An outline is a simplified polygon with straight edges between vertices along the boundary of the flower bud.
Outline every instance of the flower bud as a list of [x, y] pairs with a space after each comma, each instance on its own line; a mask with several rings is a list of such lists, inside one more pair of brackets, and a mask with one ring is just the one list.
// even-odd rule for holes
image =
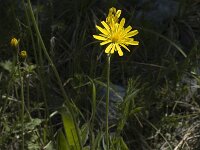
[[27, 51], [23, 50], [20, 52], [20, 57], [24, 59], [27, 57]]
[[10, 44], [11, 46], [16, 47], [18, 46], [20, 40], [15, 39], [17, 38], [12, 38]]

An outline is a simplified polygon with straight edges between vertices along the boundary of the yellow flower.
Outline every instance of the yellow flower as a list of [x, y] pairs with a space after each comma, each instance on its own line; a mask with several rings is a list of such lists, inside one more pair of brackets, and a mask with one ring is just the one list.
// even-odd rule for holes
[[16, 47], [18, 46], [20, 40], [15, 39], [17, 38], [12, 38], [10, 44], [11, 46]]
[[20, 53], [20, 57], [24, 59], [27, 57], [27, 52], [24, 50], [23, 49]]
[[101, 33], [98, 35], [93, 35], [94, 38], [103, 42], [100, 43], [100, 45], [110, 44], [106, 47], [105, 52], [105, 53], [109, 54], [113, 54], [115, 50], [116, 51], [118, 52], [119, 56], [123, 56], [123, 51], [122, 53], [121, 47], [125, 48], [126, 50], [130, 51], [127, 46], [130, 45], [138, 45], [139, 43], [138, 41], [134, 41], [134, 40], [132, 37], [138, 34], [138, 30], [135, 30], [131, 31], [133, 27], [129, 26], [126, 28], [124, 28], [125, 20], [125, 18], [122, 18], [120, 22], [118, 24], [118, 20], [120, 16], [121, 12], [119, 9], [117, 12], [115, 8], [111, 8], [109, 12], [107, 19], [106, 17], [106, 22], [104, 21], [101, 22], [104, 28], [100, 27], [101, 26], [96, 25], [96, 27]]

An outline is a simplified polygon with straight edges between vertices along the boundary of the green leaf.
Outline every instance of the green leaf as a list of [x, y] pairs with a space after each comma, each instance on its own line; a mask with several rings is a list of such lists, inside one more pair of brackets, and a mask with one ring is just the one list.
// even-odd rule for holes
[[30, 139], [26, 141], [26, 142], [28, 149], [29, 150], [40, 150], [40, 146], [38, 140], [39, 139], [38, 135], [37, 135], [34, 133], [32, 133]]
[[121, 149], [124, 150], [128, 150], [128, 148], [122, 137], [121, 136], [120, 141]]
[[71, 148], [72, 146], [73, 150], [80, 150], [80, 147], [78, 138], [78, 134], [76, 133], [75, 124], [70, 113], [69, 112], [65, 112], [60, 115], [62, 115], [63, 125], [64, 123], [64, 128], [66, 135], [67, 140]]
[[98, 133], [94, 142], [94, 146], [95, 150], [100, 150], [101, 148], [100, 149], [101, 142], [103, 138], [103, 132], [102, 131], [98, 131]]
[[90, 150], [90, 148], [91, 147], [87, 146], [82, 149], [84, 150]]
[[11, 72], [14, 66], [12, 62], [8, 60], [9, 61], [1, 62], [0, 65], [1, 67], [10, 72]]
[[88, 123], [85, 123], [81, 128], [81, 134], [82, 144], [84, 145], [88, 139], [89, 131], [89, 127]]
[[32, 130], [36, 128], [36, 126], [39, 126], [42, 122], [42, 120], [38, 118], [34, 118], [36, 119], [31, 119], [31, 122], [29, 122], [25, 125], [25, 129], [28, 130]]
[[[54, 143], [52, 141], [49, 141], [49, 143], [47, 143], [47, 145], [45, 147], [43, 147], [44, 150], [55, 150]], [[56, 142], [59, 143], [58, 141]], [[58, 139], [57, 139], [58, 140]], [[57, 149], [58, 150], [58, 149]]]
[[143, 107], [139, 107], [135, 108], [132, 110], [131, 111], [129, 115], [130, 115], [130, 116], [140, 112], [142, 111]]
[[59, 129], [57, 137], [57, 141], [58, 145], [57, 146], [57, 150], [71, 150], [71, 149], [61, 129], [60, 131]]
[[27, 63], [24, 69], [28, 72], [32, 72], [36, 69], [36, 65], [29, 65]]

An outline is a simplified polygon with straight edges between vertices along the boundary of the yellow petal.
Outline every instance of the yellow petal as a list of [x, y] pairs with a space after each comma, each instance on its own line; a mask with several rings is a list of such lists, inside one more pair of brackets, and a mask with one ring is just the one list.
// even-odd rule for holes
[[127, 33], [133, 28], [131, 26], [127, 26], [129, 27], [125, 28], [125, 32]]
[[101, 43], [100, 44], [100, 45], [104, 45], [111, 42], [111, 40], [106, 40], [108, 41], [105, 41]]
[[119, 28], [123, 28], [125, 23], [125, 18], [122, 18], [119, 25]]
[[115, 50], [115, 44], [113, 44], [112, 48], [110, 53], [113, 54]]
[[135, 31], [132, 31], [128, 33], [127, 33], [126, 37], [131, 37], [137, 35], [139, 33], [138, 30], [133, 30]]
[[96, 28], [101, 32], [106, 35], [108, 35], [108, 31], [104, 29], [99, 26], [96, 25]]
[[93, 35], [93, 39], [94, 37], [95, 39], [104, 41], [108, 39], [106, 38], [101, 36]]
[[102, 23], [102, 24], [106, 29], [108, 32], [110, 29], [110, 28], [105, 21], [100, 22]]
[[128, 41], [130, 42], [125, 42], [125, 44], [130, 45], [139, 45], [139, 41]]
[[116, 48], [118, 52], [119, 56], [123, 56], [123, 53], [119, 45], [117, 44], [116, 43]]
[[119, 18], [121, 14], [121, 10], [117, 10], [116, 15], [117, 18]]
[[125, 44], [119, 44], [128, 51], [130, 52], [130, 51], [127, 46], [123, 45]]
[[113, 7], [109, 9], [109, 13], [112, 13], [110, 14], [115, 13], [116, 13], [116, 9], [117, 8]]
[[110, 46], [109, 44], [105, 50], [105, 53], [110, 53], [111, 47], [112, 49], [113, 44], [111, 42]]
[[100, 34], [98, 35], [106, 38], [108, 37], [108, 36], [104, 34]]

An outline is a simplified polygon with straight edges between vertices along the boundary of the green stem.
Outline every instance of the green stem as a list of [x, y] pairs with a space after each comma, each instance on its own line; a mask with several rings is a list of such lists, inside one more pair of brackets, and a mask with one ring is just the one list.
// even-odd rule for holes
[[93, 131], [94, 127], [95, 116], [96, 110], [96, 88], [93, 80], [89, 77], [88, 77], [92, 85], [92, 112], [90, 122], [90, 136], [91, 136], [90, 140], [91, 150], [95, 150], [94, 142], [95, 138], [94, 140], [94, 135]]
[[21, 76], [21, 72], [19, 69], [19, 73], [21, 88], [21, 103], [22, 111], [21, 109], [22, 113], [21, 111], [22, 115], [21, 113], [22, 123], [22, 150], [24, 150], [24, 90], [23, 81], [23, 77]]
[[20, 90], [21, 94], [20, 92], [21, 104], [21, 117], [22, 131], [22, 150], [24, 150], [24, 142], [25, 144], [24, 139], [24, 87], [23, 78], [21, 74], [20, 64], [19, 59], [19, 55], [18, 57], [19, 53], [19, 45], [17, 48], [16, 59], [17, 57], [17, 64], [18, 70], [20, 81], [20, 88], [21, 88]]
[[30, 81], [30, 76], [28, 71], [27, 83], [26, 87], [27, 85], [27, 109], [30, 113], [31, 110], [30, 109], [30, 85], [29, 87]]
[[77, 123], [75, 119], [74, 111], [73, 110], [72, 105], [69, 98], [68, 97], [62, 84], [62, 82], [59, 75], [57, 70], [55, 66], [48, 53], [42, 38], [38, 27], [34, 16], [30, 0], [27, 0], [28, 4], [28, 10], [30, 14], [30, 16], [32, 20], [34, 28], [35, 28], [36, 34], [39, 39], [39, 41], [41, 45], [43, 51], [50, 65], [51, 66], [56, 78], [58, 82], [58, 84], [61, 90], [63, 97], [64, 98], [70, 113], [71, 113], [73, 120], [75, 124], [75, 128], [78, 136], [79, 144], [81, 148], [81, 150], [82, 150], [82, 146], [80, 133], [79, 132]]
[[111, 55], [109, 53], [107, 56], [107, 84], [106, 99], [106, 138], [107, 150], [109, 150], [109, 123], [108, 119], [109, 111], [109, 95], [110, 89], [109, 91], [110, 85], [110, 59]]

